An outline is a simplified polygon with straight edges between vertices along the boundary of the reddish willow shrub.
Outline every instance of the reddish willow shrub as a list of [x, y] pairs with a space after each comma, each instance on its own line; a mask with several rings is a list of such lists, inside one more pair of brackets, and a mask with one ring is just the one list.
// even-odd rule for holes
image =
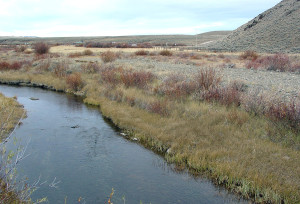
[[260, 68], [269, 70], [278, 71], [283, 71], [281, 72], [289, 71], [293, 71], [293, 66], [292, 68], [291, 62], [288, 55], [284, 54], [276, 54], [272, 56], [267, 56], [261, 57], [251, 61], [246, 62], [245, 66], [249, 69], [252, 68], [256, 69]]
[[28, 65], [26, 66], [31, 66], [32, 62], [30, 61], [23, 60], [21, 61], [17, 61], [9, 63], [9, 62], [4, 61], [0, 61], [0, 70], [18, 70], [22, 68], [23, 66]]
[[195, 81], [191, 80], [189, 80], [185, 77], [178, 75], [171, 75], [165, 79], [160, 86], [154, 89], [154, 92], [159, 94], [167, 96], [167, 97], [172, 99], [181, 100], [185, 98], [189, 95], [196, 91], [197, 87], [197, 85]]
[[203, 90], [207, 90], [219, 86], [220, 82], [221, 82], [221, 78], [215, 69], [210, 68], [208, 69], [201, 69], [195, 76], [195, 80], [198, 85], [198, 88]]
[[148, 104], [147, 109], [150, 112], [158, 114], [162, 116], [168, 116], [169, 114], [168, 108], [167, 105], [167, 101], [165, 100], [163, 101], [158, 100], [154, 101]]
[[137, 71], [130, 69], [126, 70], [121, 67], [117, 68], [113, 67], [107, 67], [101, 70], [100, 71], [101, 75], [101, 79], [105, 82], [109, 83], [113, 85], [122, 84], [126, 86], [127, 87], [131, 87], [146, 88], [147, 84], [151, 82], [152, 82], [155, 77], [155, 75], [150, 72], [142, 71]]
[[101, 59], [102, 59], [104, 63], [112, 62], [116, 60], [117, 58], [116, 54], [115, 53], [110, 51], [105, 51], [107, 52], [103, 52], [101, 55]]
[[266, 115], [272, 119], [278, 121], [284, 121], [288, 123], [291, 127], [299, 131], [300, 131], [300, 101], [296, 101], [295, 99], [287, 102], [285, 102], [278, 100], [272, 101], [272, 103], [269, 103], [267, 108]]
[[45, 54], [49, 52], [50, 46], [47, 44], [43, 42], [39, 42], [35, 44], [34, 47], [35, 53], [40, 55]]
[[135, 55], [145, 56], [149, 54], [149, 52], [144, 50], [139, 50], [135, 52]]
[[163, 56], [171, 56], [174, 54], [170, 51], [168, 50], [164, 50], [159, 53], [159, 54]]
[[248, 50], [244, 52], [239, 56], [240, 59], [247, 60], [255, 60], [260, 56], [254, 51]]
[[66, 78], [66, 82], [69, 88], [70, 88], [75, 91], [78, 91], [81, 87], [82, 89], [83, 84], [82, 77], [81, 79], [81, 74], [79, 73], [75, 73], [68, 75]]

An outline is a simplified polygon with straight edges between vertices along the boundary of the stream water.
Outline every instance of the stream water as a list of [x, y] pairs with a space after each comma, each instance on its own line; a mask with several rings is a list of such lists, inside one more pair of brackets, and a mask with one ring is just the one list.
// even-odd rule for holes
[[[36, 88], [7, 86], [1, 85], [0, 92], [9, 97], [17, 96], [19, 103], [23, 104], [27, 112], [27, 117], [13, 135], [17, 140], [19, 144], [25, 144], [30, 140], [26, 153], [30, 155], [21, 162], [18, 167], [18, 174], [20, 178], [26, 175], [29, 184], [36, 182], [40, 176], [39, 189], [32, 194], [33, 200], [47, 196], [49, 203], [65, 203], [65, 199], [70, 203], [97, 203], [106, 203], [113, 187], [115, 191], [112, 200], [114, 204], [124, 203], [131, 204], [143, 202], [144, 203], [186, 203], [190, 204], [197, 203], [248, 203], [238, 198], [221, 187], [217, 187], [206, 179], [193, 177], [186, 172], [176, 172], [172, 165], [168, 165], [162, 157], [134, 142], [128, 140], [121, 136], [117, 129], [111, 124], [105, 120], [97, 108], [86, 106], [80, 98], [64, 94], [44, 90]], [[7, 149], [16, 149], [12, 137], [7, 145]], [[31, 96], [40, 100], [30, 100]], [[53, 181], [58, 184], [50, 187]]]

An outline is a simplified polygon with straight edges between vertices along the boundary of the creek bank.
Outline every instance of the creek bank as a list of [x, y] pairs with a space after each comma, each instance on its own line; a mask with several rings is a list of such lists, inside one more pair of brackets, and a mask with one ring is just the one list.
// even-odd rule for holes
[[[170, 148], [167, 142], [163, 142], [150, 137], [152, 135], [143, 134], [146, 132], [139, 130], [133, 125], [129, 126], [121, 122], [118, 116], [111, 113], [111, 109], [117, 112], [121, 112], [121, 110], [127, 107], [130, 108], [125, 104], [121, 104], [103, 97], [98, 98], [85, 98], [84, 102], [87, 104], [94, 105], [100, 107], [101, 112], [105, 117], [110, 119], [113, 123], [115, 125], [122, 129], [131, 141], [135, 138], [144, 146], [163, 156], [167, 161], [174, 163], [181, 169], [187, 168], [192, 173], [196, 175], [204, 175], [210, 178], [218, 185], [223, 185], [227, 188], [236, 193], [248, 199], [256, 199], [255, 202], [266, 202], [264, 201], [272, 202], [272, 196], [278, 196], [276, 193], [269, 189], [261, 189], [254, 185], [250, 182], [245, 179], [238, 178], [231, 174], [228, 175], [214, 167], [210, 166], [210, 164], [203, 166], [196, 165], [185, 156], [181, 156], [180, 152], [176, 152], [173, 148], [167, 153]], [[25, 86], [33, 86], [31, 82], [14, 81], [12, 85]], [[80, 93], [73, 92], [69, 90], [61, 90], [63, 89], [56, 90], [55, 88], [50, 90], [69, 93], [73, 94], [77, 96], [84, 96]], [[40, 84], [45, 89], [52, 86]], [[135, 111], [144, 112], [139, 110]], [[265, 195], [270, 197], [265, 197]]]

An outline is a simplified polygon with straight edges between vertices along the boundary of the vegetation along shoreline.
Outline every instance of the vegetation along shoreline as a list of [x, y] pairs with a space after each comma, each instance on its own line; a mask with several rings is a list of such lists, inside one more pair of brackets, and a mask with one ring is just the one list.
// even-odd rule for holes
[[[83, 97], [83, 103], [98, 106], [104, 117], [109, 118], [130, 140], [136, 140], [148, 148], [163, 155], [167, 161], [175, 164], [180, 169], [188, 168], [193, 174], [205, 175], [217, 184], [222, 185], [245, 198], [250, 199], [258, 203], [299, 203], [299, 177], [298, 172], [299, 166], [299, 132], [297, 119], [288, 114], [284, 116], [292, 118], [288, 120], [276, 118], [277, 106], [266, 106], [262, 97], [260, 106], [243, 101], [250, 94], [245, 92], [242, 84], [235, 83], [226, 85], [221, 85], [222, 79], [214, 69], [200, 69], [196, 76], [188, 79], [178, 75], [169, 75], [163, 79], [155, 73], [148, 71], [141, 71], [119, 65], [117, 60], [135, 56], [110, 51], [106, 51], [99, 54], [94, 53], [67, 58], [81, 64], [80, 68], [69, 68], [73, 62], [67, 61], [65, 55], [56, 55], [53, 59], [48, 56], [56, 54], [36, 55], [34, 63], [16, 70], [6, 69], [0, 73], [0, 84], [37, 87], [54, 91], [64, 92]], [[102, 63], [87, 63], [83, 61], [90, 58], [102, 59]], [[51, 67], [51, 62], [47, 62], [58, 58], [60, 60]], [[260, 112], [259, 107], [264, 106], [265, 112]], [[290, 110], [291, 105], [286, 107], [285, 112]], [[162, 56], [169, 60], [172, 56]], [[258, 98], [252, 99], [258, 102]]]

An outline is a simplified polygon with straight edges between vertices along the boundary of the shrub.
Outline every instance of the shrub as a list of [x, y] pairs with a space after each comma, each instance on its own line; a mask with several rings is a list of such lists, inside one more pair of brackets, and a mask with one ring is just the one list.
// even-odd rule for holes
[[235, 106], [240, 106], [241, 102], [241, 92], [233, 87], [229, 86], [225, 86], [227, 87], [212, 87], [207, 90], [203, 90], [198, 93], [197, 98], [199, 100], [203, 100], [211, 102], [217, 102], [223, 105], [228, 106], [234, 105]]
[[265, 114], [267, 107], [267, 105], [266, 96], [261, 94], [260, 90], [253, 90], [246, 94], [245, 93], [241, 99], [243, 108], [248, 112], [255, 114], [253, 115]]
[[61, 78], [66, 76], [68, 67], [69, 66], [67, 62], [63, 60], [59, 62], [58, 62], [54, 68], [53, 71], [55, 75], [55, 76], [60, 77], [61, 77]]
[[22, 45], [20, 46], [16, 46], [15, 51], [16, 52], [23, 52], [28, 48], [26, 46]]
[[144, 88], [146, 87], [148, 83], [152, 82], [152, 81], [155, 77], [151, 72], [141, 71], [136, 71], [131, 69], [127, 69], [127, 70], [121, 67], [116, 68], [114, 67], [107, 67], [101, 70], [100, 69], [101, 77], [103, 81], [112, 85], [122, 84], [126, 86], [127, 87], [133, 87]]
[[250, 60], [252, 61], [247, 61], [245, 65], [246, 68], [249, 69], [257, 69], [262, 67], [262, 63], [260, 61], [256, 60]]
[[66, 82], [69, 88], [70, 88], [75, 91], [78, 91], [81, 87], [82, 89], [83, 84], [82, 77], [81, 79], [81, 74], [79, 73], [74, 73], [72, 74], [67, 76], [66, 78]]
[[222, 88], [221, 91], [221, 99], [220, 97], [219, 102], [223, 105], [229, 106], [233, 105], [236, 106], [240, 106], [241, 102], [241, 93], [236, 87], [232, 86], [227, 86], [229, 87]]
[[162, 116], [166, 116], [170, 114], [169, 113], [167, 106], [167, 102], [165, 99], [164, 101], [156, 100], [157, 101], [150, 102], [147, 107], [147, 110], [150, 112], [158, 114]]
[[271, 101], [273, 102], [269, 104], [266, 114], [267, 116], [276, 121], [284, 121], [290, 125], [293, 128], [299, 131], [300, 131], [300, 103], [299, 99], [297, 102], [294, 98], [293, 100], [287, 102], [279, 100]]
[[220, 55], [219, 53], [217, 57], [223, 59], [225, 58], [225, 55], [221, 53]]
[[88, 73], [94, 73], [99, 72], [100, 68], [99, 64], [97, 63], [90, 62], [86, 64], [83, 64], [81, 67], [83, 71], [83, 72]]
[[269, 56], [261, 57], [251, 61], [248, 61], [245, 65], [247, 69], [252, 68], [256, 69], [261, 68], [269, 70], [278, 71], [283, 71], [281, 72], [288, 71], [293, 71], [293, 66], [292, 68], [291, 62], [287, 54], [276, 54], [272, 56]]
[[288, 71], [290, 69], [291, 63], [289, 59], [288, 55], [284, 54], [276, 54], [276, 55], [268, 57], [264, 60], [264, 63], [267, 68], [267, 70], [272, 70], [277, 71], [275, 70], [284, 71]]
[[0, 70], [8, 70], [10, 66], [10, 64], [9, 63], [5, 61], [1, 61], [0, 64]]
[[73, 53], [69, 53], [68, 56], [70, 58], [74, 58], [79, 57], [83, 55], [83, 53], [79, 52], [71, 52]]
[[110, 51], [105, 51], [107, 52], [103, 52], [101, 55], [101, 57], [104, 63], [112, 62], [115, 61], [117, 57], [115, 53]]
[[144, 56], [149, 54], [149, 52], [144, 50], [139, 50], [135, 52], [135, 56], [136, 55]]
[[255, 60], [260, 56], [254, 51], [248, 50], [244, 52], [239, 56], [240, 59], [247, 60]]
[[17, 70], [21, 69], [24, 65], [28, 65], [29, 67], [31, 65], [31, 61], [28, 61], [24, 60], [22, 61], [17, 61], [10, 63], [9, 63], [5, 61], [0, 62], [0, 70]]
[[88, 49], [83, 51], [83, 55], [89, 56], [93, 55], [93, 52], [90, 50]]
[[14, 70], [18, 70], [22, 67], [22, 63], [20, 62], [16, 62], [18, 61], [14, 62], [12, 64], [11, 63], [9, 68]]
[[169, 77], [165, 79], [155, 92], [156, 92], [162, 95], [166, 95], [168, 97], [172, 99], [181, 100], [183, 99], [192, 93], [196, 91], [197, 87], [197, 85], [195, 81], [191, 80], [187, 80], [186, 78], [179, 75], [170, 75]]
[[35, 44], [34, 47], [35, 53], [40, 55], [45, 54], [49, 52], [50, 46], [47, 44], [43, 42], [39, 42]]
[[38, 65], [37, 70], [41, 72], [45, 71], [49, 71], [49, 68], [51, 64], [51, 60], [49, 57], [48, 59], [42, 60]]
[[154, 76], [151, 72], [141, 71], [135, 71], [131, 69], [128, 70], [120, 69], [120, 78], [122, 83], [127, 87], [134, 86], [140, 88], [145, 88], [149, 82], [150, 83], [154, 78]]
[[120, 83], [120, 78], [119, 76], [120, 70], [124, 69], [121, 67], [117, 68], [113, 66], [109, 67], [105, 67], [101, 69], [100, 70], [101, 80], [104, 82], [108, 83], [112, 85], [116, 85]]
[[167, 50], [162, 50], [162, 52], [161, 50], [159, 54], [163, 56], [172, 56], [173, 54], [171, 51]]
[[208, 69], [201, 69], [195, 76], [194, 80], [195, 80], [197, 84], [199, 89], [206, 90], [217, 87], [220, 83], [221, 82], [221, 78], [218, 74], [216, 70], [211, 68], [206, 68]]

